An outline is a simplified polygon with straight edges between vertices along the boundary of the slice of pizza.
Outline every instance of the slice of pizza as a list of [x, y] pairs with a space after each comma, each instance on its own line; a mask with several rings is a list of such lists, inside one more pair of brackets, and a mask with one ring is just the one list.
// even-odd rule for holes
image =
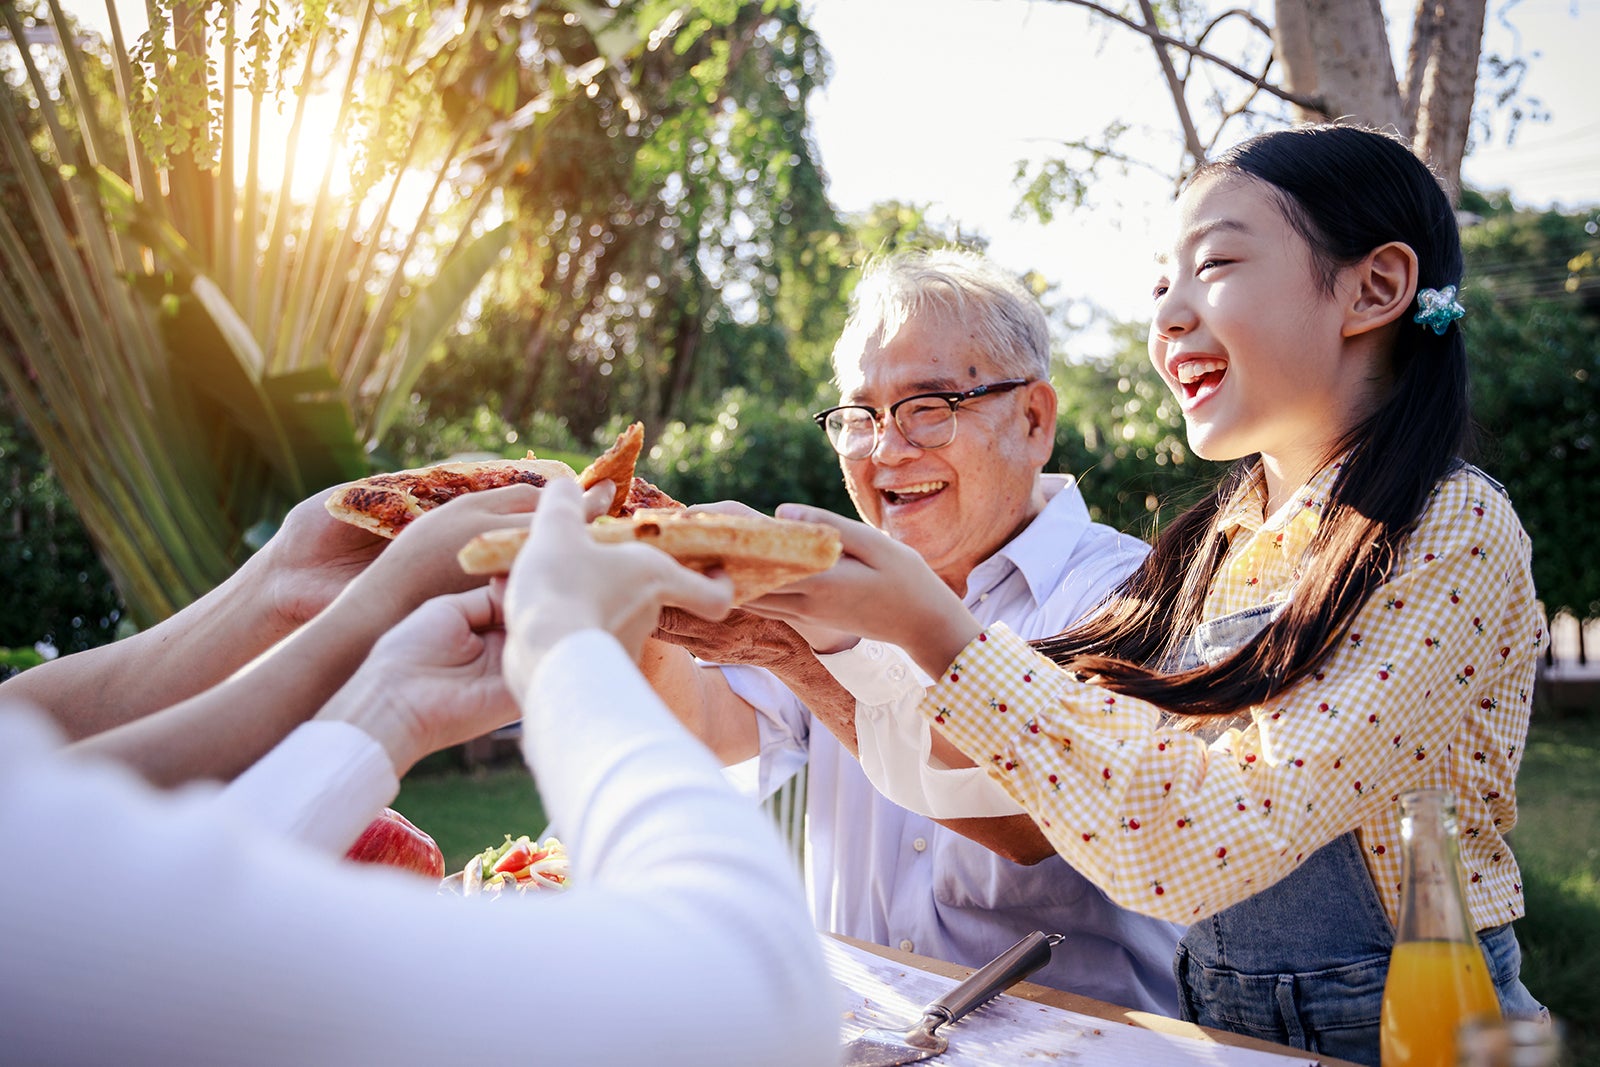
[[636, 476], [632, 479], [625, 498], [620, 508], [611, 513], [615, 517], [629, 517], [641, 510], [681, 509], [686, 506], [643, 478]]
[[634, 478], [634, 470], [643, 445], [643, 424], [635, 421], [623, 431], [613, 445], [598, 457], [576, 477], [580, 485], [585, 491], [601, 481], [609, 480], [615, 484], [614, 496], [608, 512], [611, 516], [622, 516]]
[[[839, 533], [830, 526], [755, 515], [737, 515], [689, 511], [681, 507], [674, 509], [643, 509], [622, 520], [601, 519], [589, 527], [592, 537], [603, 543], [639, 541], [663, 550], [683, 564], [701, 572], [719, 567], [734, 580], [734, 604], [741, 604], [805, 576], [829, 569], [842, 553]], [[465, 572], [472, 574], [506, 574], [529, 534], [525, 528], [507, 528], [485, 532], [468, 543], [457, 556]]]
[[551, 478], [574, 478], [586, 489], [606, 479], [616, 486], [608, 514], [620, 517], [646, 507], [680, 507], [684, 506], [633, 472], [643, 444], [643, 423], [635, 422], [622, 432], [614, 444], [579, 474], [560, 460], [538, 459], [531, 450], [522, 460], [490, 460], [450, 463], [369, 476], [338, 488], [325, 504], [334, 517], [391, 539], [422, 514], [462, 494], [521, 483], [542, 487]]
[[542, 488], [551, 478], [576, 478], [573, 468], [560, 461], [536, 459], [530, 451], [527, 459], [457, 462], [370, 476], [337, 488], [325, 503], [328, 511], [338, 519], [391, 539], [419, 516], [463, 494], [517, 484], [527, 484]]

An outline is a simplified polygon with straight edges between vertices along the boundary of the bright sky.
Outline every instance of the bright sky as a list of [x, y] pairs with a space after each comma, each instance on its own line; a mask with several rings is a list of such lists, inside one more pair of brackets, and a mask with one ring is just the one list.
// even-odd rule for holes
[[[1174, 129], [1173, 111], [1148, 46], [1130, 31], [1090, 21], [1085, 11], [1056, 0], [810, 0], [811, 23], [832, 55], [835, 75], [813, 102], [814, 129], [835, 205], [846, 211], [862, 210], [878, 200], [897, 199], [930, 206], [933, 218], [953, 220], [990, 238], [990, 255], [1014, 271], [1037, 270], [1069, 296], [1084, 298], [1124, 318], [1140, 318], [1148, 306], [1153, 220], [1161, 219], [1172, 190], [1163, 180], [1139, 177], [1118, 181], [1114, 204], [1062, 216], [1050, 225], [1011, 218], [1020, 195], [1013, 179], [1018, 159], [1048, 157], [1052, 141], [1092, 136], [1114, 119]], [[1600, 203], [1600, 107], [1594, 102], [1593, 57], [1600, 40], [1600, 0], [1490, 0], [1484, 51], [1513, 51], [1513, 26], [1533, 64], [1524, 88], [1553, 114], [1549, 124], [1525, 125], [1509, 150], [1499, 129], [1497, 144], [1474, 151], [1463, 168], [1466, 182], [1483, 188], [1509, 188], [1519, 204], [1575, 206]], [[1391, 35], [1403, 49], [1410, 21], [1391, 16]], [[1407, 7], [1385, 0], [1385, 10]]]

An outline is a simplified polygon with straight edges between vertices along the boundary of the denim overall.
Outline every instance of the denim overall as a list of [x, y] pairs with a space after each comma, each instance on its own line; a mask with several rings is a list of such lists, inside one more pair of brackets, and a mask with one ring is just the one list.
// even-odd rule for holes
[[[1187, 928], [1174, 961], [1183, 1020], [1366, 1064], [1378, 1065], [1380, 1008], [1394, 931], [1364, 861], [1357, 834], [1352, 829], [1316, 851], [1288, 876], [1257, 894]], [[1281, 605], [1264, 605], [1200, 624], [1178, 662], [1180, 668], [1215, 662], [1253, 637], [1281, 610]], [[1505, 1015], [1546, 1018], [1548, 1014], [1519, 981], [1520, 951], [1510, 923], [1478, 932]]]

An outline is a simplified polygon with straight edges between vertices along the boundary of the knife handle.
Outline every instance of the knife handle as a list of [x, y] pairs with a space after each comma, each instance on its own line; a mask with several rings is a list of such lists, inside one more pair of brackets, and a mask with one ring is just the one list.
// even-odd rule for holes
[[924, 1013], [941, 1015], [952, 1023], [1011, 987], [1049, 962], [1053, 945], [1058, 937], [1034, 931], [942, 996], [927, 1005]]

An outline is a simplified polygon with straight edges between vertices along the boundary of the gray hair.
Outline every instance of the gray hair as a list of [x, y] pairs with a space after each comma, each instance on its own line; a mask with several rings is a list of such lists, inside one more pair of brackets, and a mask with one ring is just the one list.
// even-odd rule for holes
[[1048, 379], [1050, 364], [1050, 341], [1046, 317], [1036, 298], [1014, 277], [979, 254], [955, 248], [899, 252], [868, 263], [853, 296], [851, 312], [832, 354], [836, 374], [842, 359], [857, 356], [873, 336], [890, 336], [913, 317], [928, 314], [959, 322], [972, 332], [980, 349], [993, 360], [996, 372], [1003, 376]]

